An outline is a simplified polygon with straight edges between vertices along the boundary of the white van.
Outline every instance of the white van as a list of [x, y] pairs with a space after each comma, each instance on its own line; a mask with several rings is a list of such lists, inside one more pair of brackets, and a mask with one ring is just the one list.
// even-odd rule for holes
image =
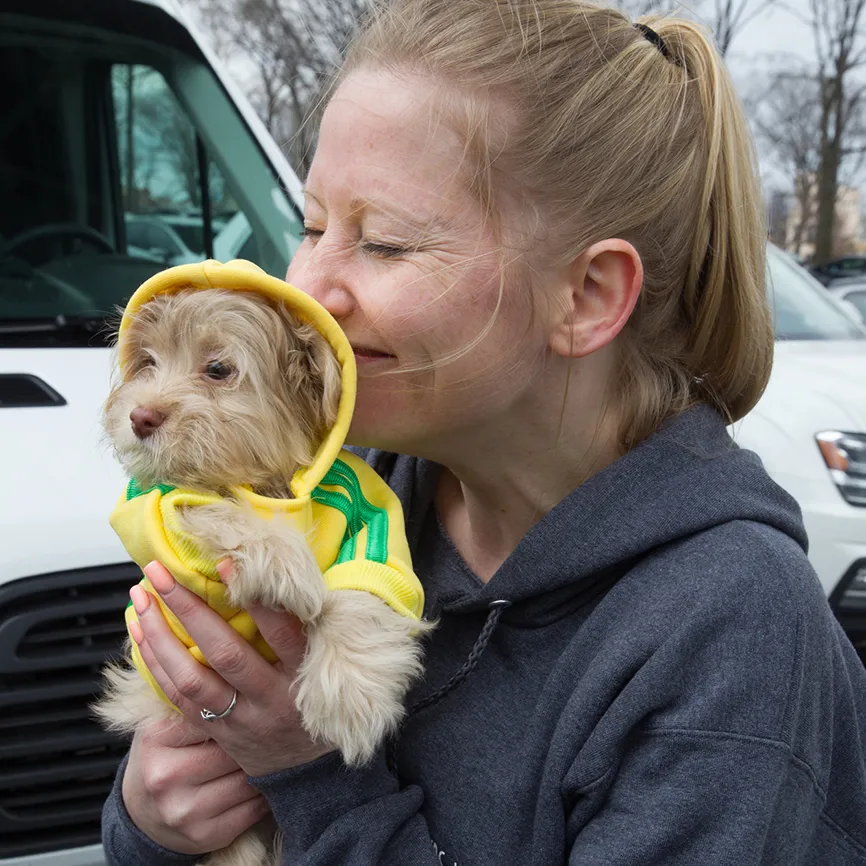
[[[101, 863], [100, 812], [125, 744], [105, 734], [87, 715], [103, 661], [120, 646], [128, 588], [139, 578], [106, 519], [126, 479], [99, 438], [99, 411], [108, 389], [109, 353], [105, 341], [105, 314], [175, 256], [247, 257], [280, 277], [298, 244], [302, 227], [299, 185], [288, 164], [246, 102], [168, 0], [3, 0], [0, 10], [0, 510], [0, 866], [96, 866]], [[770, 251], [779, 341], [773, 380], [765, 398], [737, 431], [739, 442], [760, 452], [773, 476], [799, 498], [811, 537], [813, 563], [851, 634], [866, 633], [866, 333], [851, 322], [802, 269]], [[173, 251], [163, 238], [180, 237]]]
[[[138, 577], [105, 518], [125, 479], [99, 438], [99, 410], [110, 381], [105, 316], [145, 279], [171, 262], [164, 238], [178, 235], [197, 257], [241, 254], [281, 278], [301, 236], [300, 186], [289, 165], [248, 104], [170, 0], [4, 0], [0, 6], [0, 865], [87, 866], [101, 864], [100, 811], [125, 744], [104, 734], [87, 716], [103, 660], [119, 646], [127, 590]], [[233, 245], [219, 234], [229, 224], [244, 227]]]

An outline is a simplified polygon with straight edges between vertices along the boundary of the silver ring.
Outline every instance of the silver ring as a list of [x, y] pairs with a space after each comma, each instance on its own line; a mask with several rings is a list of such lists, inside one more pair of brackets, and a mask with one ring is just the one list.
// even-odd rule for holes
[[217, 720], [227, 718], [234, 709], [237, 701], [238, 693], [237, 689], [235, 689], [229, 706], [222, 713], [215, 713], [210, 710], [205, 708], [201, 709], [200, 713], [203, 720], [210, 722]]

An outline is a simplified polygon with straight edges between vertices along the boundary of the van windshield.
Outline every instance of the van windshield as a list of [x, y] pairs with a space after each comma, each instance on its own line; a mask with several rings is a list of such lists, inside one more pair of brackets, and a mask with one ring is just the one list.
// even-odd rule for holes
[[776, 340], [820, 341], [833, 340], [866, 340], [866, 331], [854, 322], [829, 296], [826, 289], [811, 276], [808, 272], [779, 250], [771, 246], [768, 249], [768, 292], [774, 320]]
[[0, 212], [0, 345], [100, 345], [106, 322], [145, 279], [166, 267], [214, 258], [247, 258], [281, 278], [299, 241], [303, 222], [251, 131], [204, 60], [171, 47], [71, 24], [38, 20], [24, 17], [0, 18], [0, 88], [4, 101], [0, 130], [0, 184], [4, 205]]

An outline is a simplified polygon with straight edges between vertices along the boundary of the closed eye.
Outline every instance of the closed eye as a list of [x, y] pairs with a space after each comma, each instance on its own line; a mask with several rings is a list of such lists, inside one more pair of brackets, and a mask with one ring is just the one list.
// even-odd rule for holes
[[367, 252], [380, 257], [387, 258], [396, 258], [408, 254], [410, 250], [400, 247], [385, 244], [381, 244], [367, 241], [362, 244], [363, 249]]
[[302, 238], [310, 238], [317, 239], [321, 237], [324, 233], [322, 230], [316, 229], [308, 225], [304, 225], [300, 233]]

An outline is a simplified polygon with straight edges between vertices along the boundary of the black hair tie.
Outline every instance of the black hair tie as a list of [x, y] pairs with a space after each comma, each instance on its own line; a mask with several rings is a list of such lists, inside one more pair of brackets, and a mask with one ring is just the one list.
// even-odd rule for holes
[[671, 53], [660, 35], [648, 25], [641, 23], [635, 23], [635, 27], [643, 34], [645, 38], [655, 46], [668, 61], [678, 63], [677, 59]]

